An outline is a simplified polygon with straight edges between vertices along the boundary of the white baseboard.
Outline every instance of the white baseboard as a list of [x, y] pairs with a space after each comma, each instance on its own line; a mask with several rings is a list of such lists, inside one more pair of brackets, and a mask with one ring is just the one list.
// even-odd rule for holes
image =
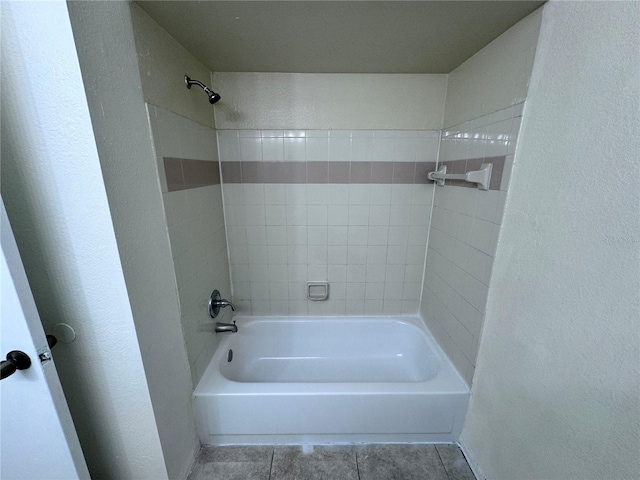
[[202, 447], [199, 442], [194, 442], [193, 448], [190, 457], [190, 462], [186, 463], [186, 470], [179, 478], [186, 480], [188, 476], [194, 468], [198, 458], [200, 451]]
[[458, 445], [464, 455], [471, 470], [477, 480], [486, 480], [486, 478], [481, 471], [479, 466], [476, 462], [474, 457], [470, 450], [461, 438], [460, 440], [459, 438]]

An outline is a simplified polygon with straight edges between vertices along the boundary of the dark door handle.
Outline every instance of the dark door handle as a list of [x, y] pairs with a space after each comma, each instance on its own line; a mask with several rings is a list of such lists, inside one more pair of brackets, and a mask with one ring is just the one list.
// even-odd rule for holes
[[21, 351], [10, 351], [6, 356], [6, 360], [1, 362], [1, 377], [0, 379], [4, 379], [9, 376], [13, 374], [17, 370], [21, 370], [28, 369], [31, 365], [31, 361], [28, 355]]

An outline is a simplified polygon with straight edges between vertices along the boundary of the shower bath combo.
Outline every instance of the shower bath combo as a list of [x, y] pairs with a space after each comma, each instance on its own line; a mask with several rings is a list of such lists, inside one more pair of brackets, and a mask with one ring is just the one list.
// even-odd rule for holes
[[[194, 402], [201, 444], [254, 444], [386, 442], [455, 442], [460, 434], [469, 396], [469, 389], [423, 323], [416, 317], [393, 317], [323, 318], [251, 317], [237, 316], [232, 324], [216, 322], [215, 333], [233, 333], [222, 340], [194, 392]], [[234, 306], [214, 290], [209, 300], [209, 315], [215, 319], [221, 308], [228, 306], [235, 311]], [[195, 84], [204, 90], [213, 105], [222, 97], [202, 83], [185, 75], [184, 80], [188, 89]], [[311, 300], [325, 300], [328, 296], [328, 284], [322, 298], [307, 297]]]

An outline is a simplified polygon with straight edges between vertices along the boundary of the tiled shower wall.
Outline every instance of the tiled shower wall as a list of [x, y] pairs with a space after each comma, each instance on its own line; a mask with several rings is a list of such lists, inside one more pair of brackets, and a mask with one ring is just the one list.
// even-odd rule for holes
[[[416, 314], [419, 306], [433, 191], [433, 186], [426, 178], [427, 172], [435, 168], [439, 140], [437, 131], [348, 131], [344, 130], [318, 131], [303, 130], [283, 131], [217, 130], [223, 179], [223, 189], [235, 302], [241, 313], [257, 315], [315, 315]], [[309, 301], [306, 297], [306, 281], [328, 281], [330, 285], [329, 299], [325, 301]]]
[[492, 267], [504, 210], [522, 112], [523, 103], [446, 129], [442, 134], [440, 159], [448, 166], [448, 172], [459, 173], [477, 169], [483, 163], [493, 163], [494, 170], [488, 191], [478, 190], [474, 185], [460, 182], [447, 182], [446, 187], [437, 187], [434, 198], [433, 219], [430, 232], [421, 313], [434, 336], [469, 384], [473, 377], [482, 328]]
[[[213, 129], [159, 107], [147, 104], [153, 134], [168, 230], [171, 246], [180, 304], [181, 320], [193, 382], [195, 386], [209, 362], [217, 345], [217, 337], [213, 331], [213, 322], [208, 313], [207, 301], [211, 292], [215, 287], [227, 298], [231, 294], [216, 137]], [[231, 321], [230, 309], [222, 309], [217, 321]]]

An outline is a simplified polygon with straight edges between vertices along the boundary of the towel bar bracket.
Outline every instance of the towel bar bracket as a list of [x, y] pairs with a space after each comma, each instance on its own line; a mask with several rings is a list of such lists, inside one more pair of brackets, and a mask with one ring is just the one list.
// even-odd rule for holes
[[482, 164], [480, 170], [467, 172], [463, 174], [447, 174], [447, 165], [442, 165], [437, 171], [428, 173], [428, 178], [434, 181], [439, 186], [444, 186], [447, 179], [452, 180], [460, 180], [472, 183], [476, 183], [481, 190], [488, 190], [492, 171], [492, 166], [491, 162], [486, 164]]

